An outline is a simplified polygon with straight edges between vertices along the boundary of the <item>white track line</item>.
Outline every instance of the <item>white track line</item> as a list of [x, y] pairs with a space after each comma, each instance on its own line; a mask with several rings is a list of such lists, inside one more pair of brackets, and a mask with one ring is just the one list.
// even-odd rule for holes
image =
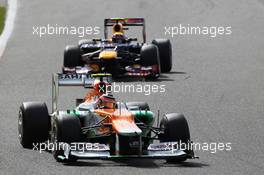
[[17, 0], [8, 0], [7, 11], [7, 13], [6, 17], [4, 29], [0, 37], [0, 57], [1, 57], [4, 51], [9, 38], [11, 36], [14, 26], [15, 19], [17, 8]]

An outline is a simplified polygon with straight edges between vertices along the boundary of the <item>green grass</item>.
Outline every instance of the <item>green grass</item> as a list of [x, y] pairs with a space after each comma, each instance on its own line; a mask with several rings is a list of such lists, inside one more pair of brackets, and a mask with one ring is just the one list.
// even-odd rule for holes
[[6, 7], [0, 6], [0, 35], [2, 32], [4, 27], [6, 14]]

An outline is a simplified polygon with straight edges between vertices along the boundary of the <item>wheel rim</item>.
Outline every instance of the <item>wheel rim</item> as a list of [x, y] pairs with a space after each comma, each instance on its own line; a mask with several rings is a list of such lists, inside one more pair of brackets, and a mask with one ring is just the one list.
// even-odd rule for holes
[[56, 124], [53, 124], [51, 136], [51, 139], [52, 143], [56, 143], [57, 141], [57, 129]]
[[23, 137], [22, 139], [23, 135], [23, 119], [22, 115], [23, 117], [22, 111], [19, 111], [18, 126], [18, 136], [21, 143], [22, 141]]

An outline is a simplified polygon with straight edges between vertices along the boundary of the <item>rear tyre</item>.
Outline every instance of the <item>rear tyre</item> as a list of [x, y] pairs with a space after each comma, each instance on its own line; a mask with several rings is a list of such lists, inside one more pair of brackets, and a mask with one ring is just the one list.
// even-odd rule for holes
[[[80, 142], [81, 138], [81, 124], [79, 118], [75, 116], [69, 114], [65, 114], [63, 115], [59, 115], [55, 120], [52, 130], [52, 140], [55, 144], [66, 143], [70, 144], [71, 143], [76, 142]], [[68, 158], [70, 159], [64, 160], [60, 159], [59, 156], [64, 156], [64, 149], [63, 151], [61, 147], [57, 147], [60, 149], [54, 150], [53, 151], [53, 155], [55, 159], [59, 162], [73, 162], [77, 160], [76, 158], [70, 157]]]
[[82, 60], [81, 59], [81, 55], [80, 48], [77, 46], [68, 45], [68, 47], [67, 45], [64, 51], [64, 64], [63, 62], [64, 67], [68, 67], [71, 68], [79, 66], [83, 66], [84, 64]]
[[[183, 114], [172, 113], [170, 114], [166, 114], [161, 121], [160, 126], [162, 128], [164, 128], [164, 134], [160, 135], [160, 141], [163, 142], [176, 142], [180, 143], [188, 144], [190, 140], [190, 134], [188, 124]], [[188, 158], [186, 157], [182, 157], [178, 158], [171, 158], [167, 159], [166, 158], [167, 162], [173, 163], [182, 162], [186, 160]], [[187, 152], [190, 150], [186, 150]]]
[[45, 103], [35, 102], [24, 102], [20, 107], [18, 121], [18, 128], [19, 138], [21, 145], [25, 148], [32, 148], [34, 143], [35, 144], [47, 141], [48, 139], [50, 124], [50, 118], [49, 116], [47, 107]]
[[158, 47], [159, 55], [160, 62], [161, 72], [166, 73], [166, 72], [170, 72], [172, 68], [172, 50], [170, 40], [166, 39], [156, 39], [152, 41], [152, 44], [156, 45]]

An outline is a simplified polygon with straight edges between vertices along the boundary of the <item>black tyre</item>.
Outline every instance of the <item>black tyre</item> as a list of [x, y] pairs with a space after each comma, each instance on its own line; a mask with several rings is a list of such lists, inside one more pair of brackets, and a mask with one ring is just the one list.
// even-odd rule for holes
[[170, 40], [166, 39], [156, 39], [152, 41], [152, 44], [156, 45], [158, 48], [159, 52], [159, 56], [160, 62], [161, 72], [170, 72], [172, 68], [172, 49], [171, 45]]
[[21, 145], [25, 148], [32, 148], [34, 143], [35, 144], [43, 142], [44, 142], [49, 139], [48, 138], [50, 126], [50, 118], [49, 116], [47, 107], [45, 103], [35, 102], [24, 102], [20, 107], [18, 121], [18, 128], [19, 138]]
[[150, 79], [157, 79], [160, 75], [160, 65], [158, 49], [155, 45], [151, 44], [146, 44], [142, 46], [140, 54], [141, 58], [141, 65], [146, 67], [149, 66], [156, 66], [156, 70], [153, 74], [148, 77], [145, 78]]
[[78, 46], [73, 46], [69, 45], [68, 47], [67, 45], [64, 51], [64, 64], [63, 62], [64, 67], [68, 67], [72, 68], [78, 66], [83, 66], [83, 62], [81, 58], [81, 54], [80, 49]]
[[58, 142], [64, 142], [69, 143], [76, 142], [80, 141], [81, 135], [81, 126], [79, 118], [73, 115], [68, 114], [64, 114], [56, 117], [55, 124], [56, 126], [55, 130], [56, 136]]
[[[81, 138], [81, 126], [79, 118], [75, 116], [69, 114], [65, 114], [63, 115], [59, 115], [55, 120], [55, 122], [52, 129], [52, 141], [55, 143], [61, 145], [59, 144], [63, 142], [69, 144], [75, 142], [80, 142]], [[74, 158], [70, 157], [70, 158], [66, 160], [62, 160], [58, 157], [61, 155], [63, 156], [64, 151], [61, 147], [57, 146], [59, 149], [57, 150], [53, 150], [53, 155], [56, 160], [60, 162], [73, 162], [77, 160], [78, 159]]]
[[150, 110], [149, 105], [145, 102], [127, 102], [126, 105], [128, 109], [130, 109], [134, 107], [137, 107], [141, 110]]
[[[190, 140], [190, 134], [188, 125], [187, 121], [184, 116], [185, 115], [174, 113], [170, 113], [172, 114], [166, 114], [161, 121], [160, 126], [162, 128], [164, 128], [164, 135], [163, 133], [160, 137], [161, 142], [175, 142], [188, 144]], [[177, 158], [173, 158], [167, 159], [167, 162], [173, 162], [171, 163], [177, 162], [181, 162], [186, 160], [187, 159], [186, 155], [185, 157]], [[186, 150], [187, 152], [189, 151], [187, 150]]]
[[151, 44], [146, 44], [142, 46], [141, 51], [140, 53], [142, 62], [141, 61], [142, 66], [146, 66], [159, 65], [159, 56], [158, 49], [155, 45]]

